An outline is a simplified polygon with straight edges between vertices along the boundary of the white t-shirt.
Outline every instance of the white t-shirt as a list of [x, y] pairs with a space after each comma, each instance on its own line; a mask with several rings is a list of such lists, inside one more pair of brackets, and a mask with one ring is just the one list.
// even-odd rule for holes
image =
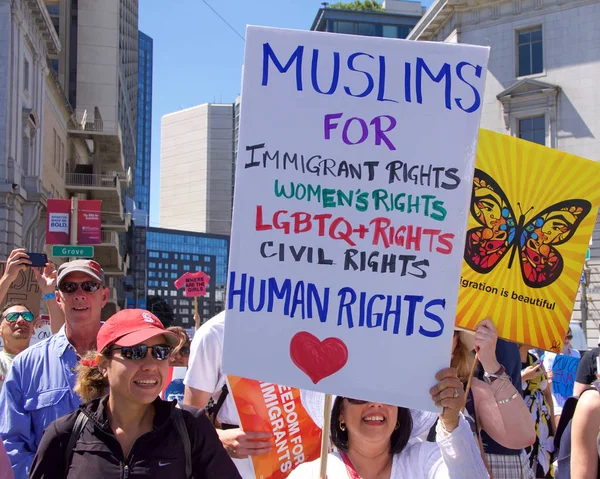
[[[191, 343], [188, 367], [184, 380], [185, 385], [198, 390], [211, 393], [214, 401], [218, 401], [223, 386], [226, 382], [226, 377], [222, 371], [222, 360], [224, 333], [225, 310], [202, 325], [196, 332]], [[230, 392], [225, 400], [217, 416], [217, 420], [223, 424], [240, 425], [240, 418], [233, 398]], [[255, 475], [252, 460], [248, 459], [233, 459], [236, 466], [242, 478], [254, 479]], [[229, 392], [231, 390], [228, 383]]]
[[[401, 453], [394, 455], [390, 479], [447, 479], [451, 478], [472, 479], [481, 479], [489, 477], [482, 460], [473, 435], [470, 428], [465, 420], [461, 418], [459, 425], [452, 433], [448, 434], [441, 427], [439, 421], [436, 427], [436, 443], [428, 442], [410, 442]], [[349, 476], [343, 460], [338, 452], [328, 454], [327, 469], [327, 479], [347, 479]], [[320, 459], [308, 463], [302, 464], [292, 471], [287, 479], [318, 479], [320, 469]]]
[[0, 390], [1, 390], [4, 382], [14, 359], [16, 355], [9, 354], [3, 349], [0, 353]]

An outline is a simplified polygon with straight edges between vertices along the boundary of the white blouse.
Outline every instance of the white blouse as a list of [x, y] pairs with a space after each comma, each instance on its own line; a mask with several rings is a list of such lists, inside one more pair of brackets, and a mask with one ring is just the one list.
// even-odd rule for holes
[[[466, 420], [461, 416], [458, 427], [448, 434], [441, 426], [439, 420], [436, 429], [436, 443], [428, 442], [410, 442], [403, 451], [393, 457], [392, 470], [390, 479], [448, 479], [452, 478], [469, 479], [490, 478], [484, 465], [472, 432]], [[338, 452], [328, 454], [327, 469], [327, 479], [348, 479], [348, 474], [343, 460]], [[319, 479], [320, 459], [301, 465], [293, 470], [287, 479]]]

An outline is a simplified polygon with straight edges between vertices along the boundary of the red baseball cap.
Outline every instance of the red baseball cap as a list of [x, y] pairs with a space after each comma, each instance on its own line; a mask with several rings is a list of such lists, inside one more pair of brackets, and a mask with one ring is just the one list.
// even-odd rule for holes
[[147, 310], [137, 309], [124, 309], [111, 316], [101, 327], [97, 335], [97, 350], [100, 352], [104, 351], [108, 346], [115, 344], [119, 346], [134, 346], [158, 335], [163, 335], [170, 346], [175, 347], [179, 344], [179, 339], [176, 334], [166, 330], [160, 320], [154, 315]]

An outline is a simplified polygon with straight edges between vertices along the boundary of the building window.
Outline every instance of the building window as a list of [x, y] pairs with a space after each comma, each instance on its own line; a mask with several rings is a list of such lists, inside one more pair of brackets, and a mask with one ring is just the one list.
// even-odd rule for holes
[[337, 22], [334, 22], [333, 32], [335, 33], [350, 34], [354, 34], [355, 32], [355, 28], [356, 24], [353, 22], [339, 21], [335, 21]]
[[541, 145], [545, 145], [546, 134], [545, 131], [545, 117], [542, 115], [518, 120], [518, 134], [519, 138], [533, 142]]
[[374, 24], [368, 23], [358, 23], [358, 33], [359, 35], [368, 36], [375, 36], [376, 34], [376, 27]]
[[29, 67], [29, 63], [26, 58], [25, 60], [24, 58], [23, 71], [23, 81], [24, 87], [23, 87], [25, 91], [29, 91], [29, 86], [30, 80], [29, 78], [30, 74]]
[[541, 26], [536, 28], [518, 32], [518, 76], [524, 76], [543, 72], [543, 51], [542, 30]]
[[382, 36], [385, 37], [393, 38], [397, 38], [398, 34], [398, 29], [396, 26], [392, 25], [383, 25], [382, 28]]

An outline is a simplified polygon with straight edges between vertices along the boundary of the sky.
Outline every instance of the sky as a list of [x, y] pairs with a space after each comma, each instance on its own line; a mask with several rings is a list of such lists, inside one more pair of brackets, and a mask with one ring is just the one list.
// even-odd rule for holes
[[[139, 5], [139, 30], [153, 38], [154, 55], [153, 68], [152, 151], [150, 225], [159, 227], [160, 143], [160, 118], [166, 114], [204, 103], [233, 103], [241, 91], [241, 71], [244, 49], [245, 25], [255, 25], [308, 30], [321, 6], [320, 0], [177, 0], [169, 2], [162, 0], [140, 0]], [[434, 0], [423, 0], [422, 5], [428, 7]], [[223, 19], [218, 17], [212, 7]]]

